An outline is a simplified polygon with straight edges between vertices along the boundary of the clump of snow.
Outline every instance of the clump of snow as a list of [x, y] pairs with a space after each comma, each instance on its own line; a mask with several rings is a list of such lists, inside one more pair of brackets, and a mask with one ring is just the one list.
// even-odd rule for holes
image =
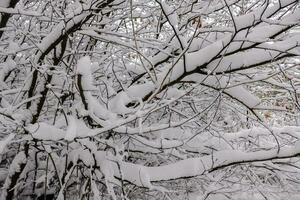
[[119, 93], [109, 101], [109, 107], [112, 112], [119, 114], [126, 114], [131, 113], [137, 110], [137, 109], [128, 108], [126, 105], [132, 102], [140, 102], [142, 99], [144, 97], [151, 92], [155, 87], [153, 83], [147, 82], [147, 83], [136, 85], [129, 87], [124, 93], [124, 91]]
[[82, 78], [81, 81], [83, 92], [88, 105], [88, 110], [92, 116], [94, 114], [98, 117], [103, 120], [106, 120], [117, 117], [112, 113], [92, 95], [92, 91], [97, 89], [96, 88], [93, 84], [92, 69], [92, 63], [89, 56], [85, 56], [81, 58], [80, 58], [77, 64], [77, 74], [81, 75]]
[[37, 139], [44, 140], [51, 140], [55, 141], [63, 139], [65, 137], [66, 133], [64, 130], [57, 128], [56, 127], [43, 122], [40, 123], [32, 124], [26, 127], [26, 128], [32, 135], [32, 137]]
[[92, 63], [89, 56], [84, 56], [78, 60], [77, 67], [77, 71], [76, 69], [77, 74], [83, 75], [82, 76], [82, 87], [85, 89], [83, 90], [90, 91], [95, 89], [95, 87], [93, 85], [92, 71], [91, 70]]

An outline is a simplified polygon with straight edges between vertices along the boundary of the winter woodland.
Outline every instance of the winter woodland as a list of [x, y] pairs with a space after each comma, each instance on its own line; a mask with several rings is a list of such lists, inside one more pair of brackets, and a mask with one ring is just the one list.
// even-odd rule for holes
[[0, 0], [0, 200], [67, 200], [71, 199], [86, 200], [280, 200], [300, 200], [300, 0]]

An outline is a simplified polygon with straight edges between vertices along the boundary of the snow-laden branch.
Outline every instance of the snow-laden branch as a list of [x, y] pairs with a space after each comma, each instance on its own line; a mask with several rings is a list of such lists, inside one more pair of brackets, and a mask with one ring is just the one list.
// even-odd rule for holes
[[[201, 157], [185, 159], [171, 164], [159, 166], [148, 167], [136, 164], [120, 161], [120, 168], [117, 165], [114, 157], [107, 157], [105, 152], [93, 150], [90, 155], [90, 151], [77, 149], [72, 154], [74, 163], [77, 159], [81, 160], [87, 165], [94, 165], [93, 153], [96, 158], [96, 162], [102, 166], [101, 162], [107, 162], [108, 166], [112, 167], [114, 176], [121, 178], [120, 174], [120, 169], [121, 171], [123, 179], [140, 186], [152, 188], [151, 181], [159, 181], [176, 179], [180, 178], [197, 176], [231, 165], [248, 162], [253, 162], [294, 157], [300, 154], [299, 142], [281, 147], [279, 150], [275, 147], [268, 150], [262, 150], [251, 152], [246, 152], [241, 150], [227, 149], [222, 149], [218, 151], [214, 151], [209, 155]], [[245, 138], [262, 136], [266, 136], [272, 133], [278, 136], [283, 135], [293, 136], [299, 140], [300, 136], [300, 131], [299, 127], [289, 126], [291, 127], [273, 128], [268, 129], [262, 128], [254, 128], [247, 130], [243, 130], [239, 132], [223, 134], [223, 140], [229, 142]], [[52, 140], [56, 141], [69, 137], [68, 133], [70, 128], [66, 131], [54, 127], [41, 122], [28, 128], [33, 137], [40, 140]], [[178, 140], [163, 140], [155, 142], [156, 141], [149, 141], [138, 136], [132, 137], [138, 142], [134, 145], [143, 145], [155, 149], [161, 149], [179, 147], [184, 145], [184, 139]], [[88, 128], [73, 129], [77, 132], [73, 137], [72, 141], [75, 137], [82, 136], [88, 132]], [[76, 123], [78, 128], [82, 125], [79, 121], [70, 123], [71, 127]], [[204, 141], [200, 142], [203, 135], [200, 137], [196, 136], [195, 140], [205, 145]]]
[[[281, 147], [279, 151], [275, 148], [270, 150], [261, 150], [253, 152], [245, 152], [241, 150], [227, 150], [213, 151], [210, 155], [194, 158], [189, 158], [166, 165], [149, 167], [117, 160], [114, 156], [109, 155], [104, 152], [91, 149], [93, 155], [90, 155], [88, 150], [76, 149], [71, 153], [73, 161], [80, 160], [87, 165], [91, 165], [100, 164], [100, 169], [102, 165], [104, 165], [114, 170], [109, 172], [114, 176], [130, 182], [136, 185], [144, 187], [153, 188], [152, 181], [163, 181], [203, 175], [210, 172], [232, 165], [250, 162], [266, 161], [267, 160], [291, 158], [300, 155], [299, 141], [293, 145]], [[282, 129], [278, 129], [278, 131], [283, 131], [288, 134], [299, 134], [299, 128], [293, 127], [286, 127]], [[259, 134], [262, 129], [254, 130], [250, 130]], [[245, 131], [240, 135], [244, 137], [246, 132]], [[116, 165], [119, 164], [120, 168]]]

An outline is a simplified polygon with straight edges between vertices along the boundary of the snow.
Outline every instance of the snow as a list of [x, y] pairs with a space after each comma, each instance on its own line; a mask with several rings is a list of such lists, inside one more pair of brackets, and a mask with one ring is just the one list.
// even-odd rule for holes
[[77, 66], [77, 73], [80, 74], [84, 76], [91, 77], [91, 61], [89, 56], [83, 56], [85, 57], [81, 57], [78, 61]]
[[9, 71], [17, 67], [17, 65], [15, 61], [10, 57], [8, 57], [4, 63], [0, 63], [0, 89], [8, 89], [7, 85], [2, 81], [4, 81], [4, 77], [6, 76]]
[[15, 135], [16, 134], [12, 133], [11, 134], [7, 136], [7, 137], [0, 141], [0, 162], [2, 159], [1, 153], [2, 155], [7, 145], [14, 139]]
[[[146, 168], [146, 167], [130, 163], [122, 162], [120, 165], [123, 177], [123, 179], [128, 181], [136, 185], [143, 186], [141, 187], [146, 187], [150, 189], [152, 188], [151, 179]], [[116, 172], [118, 172], [117, 170]]]
[[97, 161], [97, 163], [100, 167], [101, 171], [101, 173], [103, 173], [106, 185], [108, 189], [108, 192], [112, 198], [112, 199], [116, 200], [117, 199], [113, 189], [113, 187], [112, 183], [116, 183], [118, 182], [114, 177], [113, 162], [110, 160], [113, 159], [111, 155], [106, 155], [110, 153], [108, 151], [107, 154], [103, 154], [102, 152], [98, 153], [99, 152], [95, 152], [95, 157]]
[[67, 184], [69, 179], [73, 172], [74, 166], [72, 166], [67, 173], [65, 177], [66, 182], [64, 183], [60, 189], [56, 199], [58, 200], [62, 200], [66, 199], [64, 197], [64, 193], [66, 185]]
[[207, 66], [208, 69], [217, 72], [224, 72], [232, 70], [240, 70], [258, 65], [277, 58], [285, 54], [281, 52], [289, 52], [295, 54], [299, 54], [299, 50], [296, 45], [300, 42], [300, 38], [297, 34], [296, 36], [288, 38], [282, 41], [276, 42], [270, 44], [269, 42], [263, 43], [257, 46], [257, 48], [227, 56], [220, 59], [216, 59]]
[[[194, 70], [198, 67], [203, 66], [208, 63], [223, 50], [223, 49], [231, 40], [231, 36], [227, 36], [221, 40], [215, 42], [210, 45], [203, 48], [198, 51], [190, 53], [186, 53], [185, 55], [187, 72], [190, 72]], [[157, 85], [164, 85], [168, 83], [176, 80], [181, 77], [184, 73], [184, 68], [183, 64], [184, 64], [183, 60], [179, 60], [175, 65], [171, 65], [167, 66], [165, 70], [158, 75], [158, 80], [159, 80]]]
[[144, 68], [143, 68], [139, 65], [137, 64], [131, 63], [126, 66], [126, 67], [128, 71], [133, 72], [137, 74], [142, 74], [146, 72]]
[[44, 122], [39, 122], [41, 123], [32, 124], [26, 127], [26, 128], [32, 135], [32, 137], [37, 139], [44, 140], [51, 140], [55, 141], [60, 140], [64, 138], [66, 133], [62, 130], [46, 123]]
[[162, 10], [164, 10], [165, 15], [173, 29], [176, 34], [176, 38], [180, 44], [180, 47], [182, 44], [182, 50], [187, 47], [187, 42], [185, 37], [183, 37], [178, 28], [179, 26], [178, 16], [177, 14], [172, 7], [167, 4], [166, 1], [162, 0], [161, 3]]
[[10, 3], [10, 0], [1, 0], [0, 5], [0, 7], [8, 7]]
[[[225, 194], [234, 199], [247, 199], [248, 189], [256, 190], [268, 184], [266, 179], [270, 176], [278, 178], [278, 182], [267, 186], [291, 193], [297, 184], [292, 182], [299, 172], [300, 136], [299, 115], [296, 110], [279, 110], [276, 103], [287, 99], [297, 106], [297, 94], [299, 83], [299, 60], [277, 60], [282, 56], [300, 56], [300, 34], [284, 30], [299, 25], [300, 13], [296, 0], [276, 1], [266, 7], [258, 8], [259, 2], [244, 15], [239, 10], [239, 0], [226, 0], [230, 8], [222, 1], [173, 1], [164, 0], [155, 2], [141, 1], [132, 1], [133, 17], [143, 17], [133, 21], [137, 36], [133, 37], [129, 6], [123, 1], [100, 1], [92, 5], [96, 8], [91, 10], [91, 0], [83, 2], [68, 2], [65, 6], [75, 8], [71, 11], [54, 6], [53, 23], [42, 23], [53, 10], [34, 8], [44, 4], [37, 4], [29, 9], [41, 10], [40, 16], [20, 8], [13, 27], [3, 31], [9, 39], [3, 43], [2, 57], [22, 50], [19, 57], [9, 56], [0, 65], [0, 95], [1, 131], [7, 135], [0, 143], [0, 154], [5, 154], [8, 159], [2, 162], [0, 172], [0, 182], [6, 178], [3, 191], [9, 186], [12, 173], [20, 170], [20, 164], [27, 164], [12, 192], [21, 196], [31, 194], [33, 183], [37, 186], [35, 194], [43, 194], [45, 188], [59, 199], [64, 199], [65, 189], [83, 194], [89, 192], [91, 199], [98, 200], [104, 198], [110, 199], [130, 198], [131, 193], [139, 198], [142, 190], [146, 196], [151, 193], [155, 194], [150, 198], [205, 199], [226, 199]], [[291, 124], [295, 126], [270, 127], [256, 119], [254, 115], [265, 114], [263, 109], [270, 109], [271, 117], [283, 119], [282, 124]], [[43, 84], [49, 89], [38, 123], [30, 124], [31, 115], [41, 97], [39, 93]], [[61, 51], [59, 38], [67, 33], [68, 45], [59, 66], [52, 66], [53, 50]], [[188, 47], [194, 28], [185, 23], [193, 16], [201, 16], [203, 20], [212, 22], [198, 29], [197, 36]], [[28, 18], [38, 25], [27, 30], [29, 37], [24, 37], [24, 45], [20, 45], [23, 35], [19, 37], [19, 22]], [[38, 71], [38, 78], [33, 95], [29, 98], [27, 93], [34, 68]], [[20, 142], [19, 152], [7, 151], [8, 145]], [[228, 9], [234, 10], [234, 18], [238, 33], [231, 24]], [[46, 73], [54, 74], [50, 84], [45, 82]], [[0, 9], [6, 13], [16, 14], [18, 9]], [[17, 133], [20, 127], [25, 127], [29, 134]], [[65, 94], [71, 94], [62, 104], [59, 98]], [[24, 143], [29, 144], [29, 153], [24, 154]], [[252, 184], [252, 171], [259, 176]], [[7, 80], [2, 80], [10, 70], [14, 70]], [[142, 60], [130, 56], [139, 53]], [[156, 185], [163, 185], [172, 190], [168, 191]], [[292, 5], [278, 12], [280, 6]], [[270, 99], [264, 97], [270, 93], [275, 95]], [[74, 25], [80, 25], [79, 29], [73, 30]], [[33, 105], [28, 110], [28, 101]], [[15, 119], [7, 119], [7, 114]], [[103, 9], [101, 4], [108, 4]], [[265, 68], [265, 63], [272, 65]], [[50, 73], [49, 66], [54, 67]], [[229, 20], [224, 23], [224, 17]], [[264, 90], [266, 84], [269, 90]]]
[[73, 141], [74, 139], [77, 135], [76, 132], [77, 134], [77, 125], [76, 121], [77, 122], [74, 116], [69, 116], [68, 119], [68, 124], [69, 122], [64, 139], [68, 141]]
[[109, 101], [109, 109], [113, 112], [117, 114], [126, 114], [131, 113], [137, 110], [137, 107], [136, 109], [132, 108], [128, 108], [126, 105], [130, 103], [135, 101], [140, 102], [143, 97], [144, 97], [151, 92], [155, 88], [153, 84], [149, 82], [144, 84], [134, 85], [128, 88], [127, 91], [123, 91], [119, 93]]
[[7, 193], [7, 188], [8, 190], [11, 183], [11, 179], [14, 174], [21, 171], [21, 167], [20, 169], [21, 164], [25, 164], [27, 160], [26, 156], [24, 152], [25, 151], [21, 151], [15, 156], [12, 162], [9, 167], [8, 176], [7, 176], [4, 184], [2, 189], [5, 189], [1, 192], [0, 197], [0, 199], [6, 199]]
[[294, 0], [285, 0], [283, 1], [281, 0], [273, 6], [269, 6], [269, 7], [266, 8], [266, 5], [268, 6], [268, 4], [265, 4], [265, 5], [248, 14], [242, 16], [236, 19], [235, 21], [237, 29], [238, 30], [245, 29], [243, 28], [249, 27], [256, 23], [262, 19], [271, 17], [271, 16], [279, 10], [279, 8], [284, 7], [291, 4], [295, 2]]
[[[83, 20], [88, 16], [88, 13], [86, 13], [75, 15], [78, 13], [73, 13], [72, 16], [69, 16], [67, 17], [72, 18], [72, 20], [70, 20], [66, 23], [63, 21], [62, 21], [54, 28], [52, 30], [39, 44], [36, 45], [38, 46], [40, 51], [38, 55], [35, 58], [35, 63], [39, 63], [38, 62], [42, 55], [44, 53], [50, 48], [54, 41], [56, 41], [62, 34], [63, 33], [67, 32], [70, 29], [75, 25], [79, 23]], [[81, 13], [81, 12], [82, 11], [78, 12]]]
[[[299, 11], [300, 11], [298, 8], [295, 12], [291, 13], [286, 16], [279, 22], [268, 20], [263, 20], [267, 22], [266, 23], [262, 23], [259, 25], [252, 28], [251, 31], [245, 30], [238, 32], [233, 41], [229, 46], [224, 53], [229, 53], [238, 50], [241, 46], [244, 48], [248, 47], [254, 44], [255, 43], [266, 43], [275, 42], [269, 39], [271, 38], [271, 37], [282, 31], [286, 29], [286, 25], [284, 24], [293, 24], [293, 22], [295, 22], [300, 19]], [[248, 27], [251, 27], [252, 23], [251, 25]], [[243, 15], [242, 18], [244, 17]]]
[[0, 172], [0, 182], [6, 181], [5, 180], [8, 174], [8, 171], [3, 169], [1, 169]]
[[99, 189], [97, 187], [97, 183], [96, 185], [95, 181], [91, 180], [91, 187], [93, 194], [93, 199], [96, 200], [100, 200], [100, 196], [101, 196]]
[[[158, 81], [156, 87], [158, 88], [170, 82], [174, 81], [184, 74], [184, 69], [183, 62], [184, 64], [183, 60], [179, 60], [175, 65], [172, 64], [168, 64], [165, 69], [164, 71], [159, 74], [158, 75]], [[188, 61], [189, 59], [188, 55], [187, 54], [186, 57]]]
[[209, 87], [220, 89], [224, 89], [225, 94], [226, 93], [243, 104], [250, 108], [254, 108], [260, 104], [261, 100], [249, 91], [242, 86], [237, 86], [226, 89], [229, 83], [230, 79], [224, 76], [207, 76], [196, 74], [198, 75], [191, 75], [183, 79], [184, 80], [190, 81], [194, 81], [197, 83], [203, 83], [201, 84], [206, 85]]
[[93, 85], [92, 71], [91, 70], [92, 63], [89, 56], [84, 56], [78, 60], [77, 67], [77, 74], [83, 75], [82, 76], [82, 86], [85, 91], [88, 91], [95, 90], [95, 87]]
[[184, 177], [189, 177], [194, 176], [201, 175], [212, 170], [221, 166], [225, 166], [231, 164], [242, 162], [256, 161], [265, 160], [273, 158], [283, 158], [298, 154], [300, 149], [299, 147], [283, 147], [278, 154], [276, 149], [272, 150], [255, 152], [247, 153], [241, 151], [235, 150], [215, 152], [212, 157], [211, 155], [198, 158], [192, 158], [184, 160], [171, 164], [163, 166], [155, 167], [148, 167], [147, 170], [152, 181], [157, 181], [174, 179]]
[[238, 132], [232, 133], [228, 133], [224, 134], [224, 137], [229, 140], [233, 140], [241, 138], [258, 137], [256, 136], [270, 135], [272, 130], [273, 135], [279, 136], [283, 134], [287, 134], [291, 135], [296, 138], [299, 138], [300, 140], [300, 127], [296, 126], [286, 126], [284, 127], [270, 127], [268, 128], [256, 127], [249, 129], [245, 129]]
[[242, 86], [236, 86], [238, 87], [228, 88], [230, 89], [225, 89], [226, 94], [227, 93], [235, 99], [236, 99], [242, 103], [246, 105], [250, 108], [254, 108], [260, 104], [260, 99], [247, 90]]
[[133, 85], [132, 87], [128, 88], [126, 92], [129, 97], [133, 99], [140, 99], [144, 97], [152, 91], [153, 91], [154, 87], [155, 86], [151, 83], [148, 82], [143, 84]]
[[[224, 165], [233, 164], [237, 162], [246, 162], [255, 160], [256, 161], [274, 158], [283, 158], [294, 155], [298, 154], [300, 151], [300, 146], [295, 144], [295, 147], [289, 146], [284, 147], [280, 149], [279, 153], [274, 149], [265, 151], [251, 152], [246, 153], [239, 150], [224, 150], [214, 153], [212, 158], [212, 155], [195, 158], [191, 158], [180, 161], [167, 165], [160, 166], [154, 167], [149, 167], [141, 166], [136, 164], [124, 162], [121, 163], [122, 178], [135, 184], [145, 187], [152, 188], [151, 181], [157, 181], [174, 179], [184, 177], [197, 176]], [[112, 173], [120, 177], [117, 165], [112, 162], [108, 164], [109, 168], [114, 169], [113, 173], [110, 169], [108, 173], [110, 177]], [[99, 161], [104, 163], [109, 162], [106, 157], [104, 152], [99, 152], [97, 157]], [[277, 130], [280, 131], [292, 132], [300, 128], [296, 127], [286, 127]], [[82, 151], [78, 151], [79, 154], [84, 155], [86, 154]], [[89, 161], [86, 161], [85, 164], [93, 164]], [[80, 156], [81, 158], [86, 159], [86, 156]], [[255, 133], [255, 129], [250, 131]], [[114, 159], [110, 158], [109, 160]], [[256, 129], [259, 131], [260, 129]]]
[[83, 138], [89, 136], [88, 133], [92, 130], [86, 126], [84, 121], [83, 121], [79, 119], [75, 118], [75, 116], [68, 116], [68, 122], [69, 124], [65, 130], [49, 124], [42, 122], [34, 124], [32, 124], [26, 127], [27, 130], [31, 133], [32, 137], [41, 140], [46, 140], [55, 141], [62, 140], [64, 139], [68, 141], [72, 141], [76, 138], [78, 137]]
[[112, 119], [116, 118], [116, 115], [113, 113], [112, 113], [101, 104], [100, 103], [96, 98], [94, 98], [90, 92], [85, 92], [85, 96], [87, 99], [89, 112], [92, 113], [93, 113], [98, 117], [105, 120]]
[[[73, 153], [69, 154], [74, 163], [78, 159], [82, 160], [86, 165], [90, 166], [94, 165], [94, 158], [89, 150], [96, 156], [96, 162], [100, 165], [101, 171], [105, 176], [107, 184], [112, 181], [115, 182], [113, 177], [116, 176], [123, 179], [142, 187], [155, 188], [151, 182], [156, 181], [169, 180], [178, 178], [196, 176], [204, 174], [219, 167], [241, 162], [257, 161], [275, 158], [283, 158], [299, 154], [300, 152], [300, 147], [298, 143], [294, 146], [289, 146], [281, 147], [278, 154], [278, 149], [264, 150], [253, 152], [244, 152], [240, 150], [222, 150], [216, 151], [211, 155], [195, 158], [190, 158], [165, 165], [149, 167], [122, 161], [118, 161], [120, 165], [120, 170], [114, 160], [118, 160], [114, 156], [106, 152], [100, 151], [86, 140], [82, 140], [84, 146], [89, 147], [90, 150], [83, 148], [74, 147]], [[184, 145], [178, 140], [157, 140], [151, 141], [138, 136], [133, 137], [141, 144], [155, 148], [172, 148], [177, 146]], [[259, 128], [255, 129], [244, 130], [235, 134], [231, 133], [226, 134], [225, 137], [230, 140], [237, 138], [253, 136], [260, 134], [265, 133], [266, 129]], [[50, 138], [41, 136], [42, 133], [47, 132], [47, 136], [51, 129], [56, 132], [60, 132], [60, 130], [50, 126], [51, 125], [40, 124], [39, 129], [34, 131], [33, 135], [39, 138], [48, 139]], [[281, 128], [273, 128], [272, 130], [277, 134], [283, 133], [296, 134], [299, 138], [300, 134], [300, 130], [299, 127], [285, 127]], [[74, 118], [70, 120], [70, 124], [66, 132], [74, 129], [75, 120]], [[176, 130], [175, 128], [168, 130], [165, 133], [161, 132], [161, 135], [167, 136], [172, 130]], [[110, 187], [110, 194], [114, 197], [113, 189]], [[211, 147], [213, 146], [207, 143], [201, 146], [207, 145]], [[60, 133], [61, 134], [60, 138], [67, 137]], [[72, 131], [66, 135], [72, 135]], [[204, 138], [202, 134], [200, 138]], [[177, 129], [179, 132], [180, 137], [180, 130]]]
[[178, 127], [176, 128], [168, 128], [158, 131], [154, 132], [155, 135], [159, 135], [157, 136], [163, 138], [168, 139], [183, 139], [183, 137], [188, 137], [188, 133], [186, 132], [182, 129]]
[[[22, 8], [18, 7], [18, 3], [15, 7], [16, 8], [11, 8], [7, 6], [4, 7], [0, 5], [0, 13], [17, 14], [25, 15], [29, 16], [33, 16], [40, 17], [42, 16], [42, 14], [33, 10], [23, 10]], [[0, 21], [1, 19], [1, 14], [0, 16]]]
[[156, 140], [148, 140], [142, 137], [138, 136], [132, 136], [132, 139], [136, 141], [133, 143], [139, 143], [146, 146], [156, 149], [164, 149], [175, 148], [183, 145], [183, 141], [177, 140], [168, 140], [164, 139]]
[[122, 92], [120, 93], [114, 97], [109, 101], [109, 107], [112, 112], [119, 114], [127, 114], [133, 112], [133, 110], [125, 106], [133, 100], [125, 93]]
[[[96, 92], [97, 88], [93, 85], [92, 68], [92, 63], [89, 56], [85, 56], [81, 58], [80, 58], [77, 64], [77, 70], [76, 72], [82, 76], [81, 81], [81, 83], [85, 99], [86, 99], [88, 106], [88, 110], [91, 115], [95, 115], [101, 119], [97, 121], [112, 119], [116, 118], [116, 115], [112, 113], [100, 103], [101, 102], [94, 97], [93, 98], [92, 91], [95, 90]], [[100, 123], [101, 124], [104, 122]]]

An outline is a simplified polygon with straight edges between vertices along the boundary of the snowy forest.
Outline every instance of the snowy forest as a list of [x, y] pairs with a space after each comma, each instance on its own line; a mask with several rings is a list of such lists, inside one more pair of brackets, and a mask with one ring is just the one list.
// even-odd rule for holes
[[0, 0], [0, 200], [9, 200], [205, 200], [300, 200], [300, 0]]

